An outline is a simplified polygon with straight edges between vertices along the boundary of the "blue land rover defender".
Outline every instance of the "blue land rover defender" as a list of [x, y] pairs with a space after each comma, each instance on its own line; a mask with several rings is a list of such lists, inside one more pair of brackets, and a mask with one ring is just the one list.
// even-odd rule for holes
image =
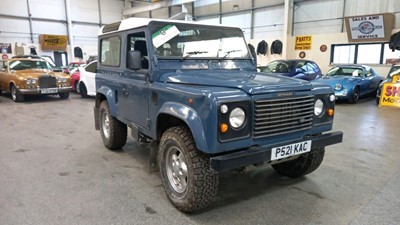
[[243, 168], [250, 165], [271, 165], [280, 174], [291, 177], [303, 176], [316, 170], [323, 161], [325, 146], [342, 142], [342, 132], [326, 132], [332, 130], [335, 97], [331, 88], [327, 86], [313, 86], [310, 82], [286, 77], [257, 73], [255, 62], [250, 53], [241, 29], [233, 27], [206, 25], [190, 22], [131, 18], [102, 27], [99, 32], [99, 55], [96, 83], [97, 92], [94, 110], [95, 126], [100, 132], [105, 146], [111, 150], [121, 149], [126, 144], [128, 127], [136, 141], [150, 143], [150, 162], [158, 167], [167, 196], [174, 206], [185, 213], [208, 206], [217, 192], [219, 171]]

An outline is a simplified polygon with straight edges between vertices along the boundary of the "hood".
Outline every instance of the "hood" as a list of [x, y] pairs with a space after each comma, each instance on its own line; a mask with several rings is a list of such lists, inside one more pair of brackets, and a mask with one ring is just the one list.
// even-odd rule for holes
[[15, 74], [19, 76], [25, 77], [28, 78], [39, 78], [39, 77], [44, 75], [48, 75], [56, 77], [68, 77], [68, 75], [61, 73], [59, 73], [49, 70], [31, 69], [33, 70], [19, 70], [12, 72]]
[[241, 89], [249, 94], [261, 94], [282, 91], [300, 91], [311, 90], [312, 86], [310, 82], [283, 76], [247, 71], [228, 71], [224, 70], [212, 71], [201, 71], [198, 70], [194, 71], [172, 72], [163, 74], [158, 81], [172, 83], [193, 85], [197, 85], [219, 87], [225, 87]]
[[359, 77], [345, 76], [325, 76], [321, 78], [314, 80], [316, 81], [314, 82], [327, 84], [334, 87], [337, 84], [345, 85], [348, 84], [355, 82], [356, 82], [360, 79]]

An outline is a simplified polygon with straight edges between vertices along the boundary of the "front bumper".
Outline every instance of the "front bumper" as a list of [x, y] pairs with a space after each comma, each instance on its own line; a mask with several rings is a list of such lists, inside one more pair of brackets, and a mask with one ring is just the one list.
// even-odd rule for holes
[[50, 94], [54, 94], [70, 92], [72, 89], [72, 87], [70, 86], [68, 87], [61, 87], [51, 88], [33, 89], [18, 89], [21, 94], [26, 95], [39, 95], [44, 94], [42, 95]]
[[256, 164], [264, 162], [271, 162], [271, 152], [272, 148], [280, 146], [288, 145], [293, 143], [307, 141], [311, 140], [312, 142], [311, 151], [320, 148], [330, 145], [336, 144], [342, 142], [343, 136], [343, 132], [338, 131], [338, 132], [327, 133], [316, 136], [305, 137], [301, 139], [292, 140], [285, 142], [277, 143], [272, 145], [251, 147], [251, 148], [237, 152], [227, 154], [213, 157], [210, 158], [211, 166], [212, 169], [219, 172], [220, 171], [228, 170], [238, 168], [249, 165]]

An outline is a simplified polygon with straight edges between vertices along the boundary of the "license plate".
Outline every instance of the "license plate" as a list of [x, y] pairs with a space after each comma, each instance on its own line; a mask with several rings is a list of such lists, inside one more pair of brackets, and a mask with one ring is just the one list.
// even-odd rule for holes
[[58, 90], [56, 89], [42, 89], [41, 92], [43, 94], [59, 93], [58, 92]]
[[276, 160], [289, 157], [292, 156], [301, 154], [312, 151], [311, 150], [311, 145], [312, 141], [310, 140], [308, 141], [306, 141], [292, 144], [278, 147], [272, 148], [271, 153], [271, 160]]

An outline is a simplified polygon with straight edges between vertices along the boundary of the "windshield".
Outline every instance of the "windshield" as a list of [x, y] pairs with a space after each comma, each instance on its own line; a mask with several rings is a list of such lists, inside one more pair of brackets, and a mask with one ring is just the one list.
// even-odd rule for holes
[[296, 62], [288, 61], [274, 61], [270, 63], [263, 69], [262, 68], [262, 72], [273, 73], [289, 73], [293, 70], [295, 63]]
[[237, 28], [217, 27], [193, 24], [173, 24], [162, 22], [153, 22], [150, 26], [150, 30], [152, 37], [153, 44], [157, 56], [163, 58], [205, 58], [228, 59], [248, 59], [250, 58], [244, 38], [241, 30]]
[[328, 71], [329, 72], [325, 75], [330, 76], [363, 76], [363, 70], [362, 68], [354, 67], [335, 67]]
[[18, 60], [10, 62], [10, 69], [13, 70], [19, 70], [36, 69], [45, 69], [50, 70], [52, 69], [50, 65], [45, 61], [27, 60]]

